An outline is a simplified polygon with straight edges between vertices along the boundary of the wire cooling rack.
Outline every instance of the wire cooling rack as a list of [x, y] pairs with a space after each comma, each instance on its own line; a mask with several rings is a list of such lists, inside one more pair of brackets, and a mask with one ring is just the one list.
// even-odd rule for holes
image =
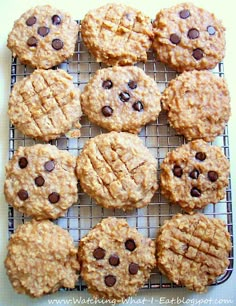
[[[182, 211], [178, 206], [169, 204], [162, 196], [159, 191], [156, 192], [150, 204], [146, 207], [125, 213], [120, 210], [111, 210], [100, 207], [87, 195], [79, 188], [79, 198], [78, 202], [70, 208], [65, 216], [54, 222], [68, 231], [74, 240], [75, 244], [94, 226], [103, 218], [110, 216], [122, 217], [128, 221], [129, 225], [135, 227], [145, 236], [155, 239], [158, 229], [163, 224], [164, 220], [169, 219], [175, 214]], [[157, 121], [144, 127], [139, 135], [143, 142], [149, 149], [156, 158], [158, 162], [158, 178], [160, 174], [160, 165], [164, 158], [167, 152], [171, 151], [185, 142], [184, 138], [178, 135], [168, 124], [166, 113], [162, 111]], [[78, 40], [75, 51], [72, 58], [58, 66], [58, 67], [67, 71], [73, 78], [74, 84], [82, 90], [97, 69], [104, 68], [103, 64], [97, 63], [89, 53], [84, 45], [79, 32]], [[88, 122], [87, 118], [83, 116], [81, 122], [82, 125], [80, 138], [69, 138], [64, 136], [49, 143], [56, 145], [59, 149], [69, 151], [73, 156], [78, 156], [87, 140], [106, 131]], [[151, 77], [155, 80], [161, 92], [164, 90], [170, 80], [176, 77], [177, 73], [158, 61], [152, 51], [148, 51], [148, 59], [146, 63], [138, 63], [137, 66], [141, 68]], [[233, 243], [232, 207], [231, 190], [231, 180], [229, 177], [229, 185], [227, 189], [225, 199], [216, 205], [210, 204], [201, 211], [210, 217], [223, 219], [227, 226]], [[9, 126], [9, 158], [11, 159], [15, 151], [21, 146], [29, 146], [41, 142], [29, 138], [23, 135], [12, 125]], [[11, 71], [11, 87], [19, 80], [33, 72], [33, 69], [20, 63], [17, 59], [12, 58]], [[172, 288], [179, 287], [171, 282], [156, 270], [154, 270], [144, 288]], [[9, 236], [15, 231], [18, 225], [23, 223], [29, 219], [9, 206]], [[217, 138], [214, 144], [220, 146], [228, 159], [230, 158], [228, 132], [228, 127], [226, 126], [223, 134]], [[229, 278], [233, 269], [233, 249], [229, 255], [230, 264], [228, 268], [222, 276], [218, 278], [214, 285], [221, 284]], [[219, 63], [213, 72], [221, 77], [224, 77], [224, 68], [223, 63]], [[85, 284], [80, 278], [74, 290], [82, 290], [86, 288]]]

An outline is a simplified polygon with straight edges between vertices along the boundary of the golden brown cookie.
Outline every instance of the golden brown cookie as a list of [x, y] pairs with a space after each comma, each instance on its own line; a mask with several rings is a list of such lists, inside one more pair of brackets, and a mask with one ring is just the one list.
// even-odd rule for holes
[[79, 256], [81, 267], [81, 275], [87, 284], [89, 292], [96, 298], [102, 298], [112, 300], [118, 302], [134, 294], [142, 287], [149, 277], [152, 268], [154, 268], [156, 263], [154, 242], [148, 238], [144, 238], [135, 228], [131, 228], [125, 220], [109, 217], [98, 224], [79, 242]]
[[156, 160], [149, 151], [142, 143], [141, 139], [135, 135], [127, 133], [109, 132], [111, 133], [98, 135], [87, 142], [77, 160], [76, 172], [83, 190], [96, 200], [97, 204], [107, 208], [118, 208], [125, 211], [146, 206], [150, 201], [158, 187], [157, 182], [157, 164]]
[[185, 286], [189, 289], [198, 292], [206, 292], [207, 286], [211, 284], [225, 271], [229, 264], [228, 256], [232, 247], [231, 244], [230, 235], [225, 228], [225, 224], [221, 219], [209, 218], [202, 214], [187, 215], [177, 214], [170, 220], [166, 220], [163, 226], [161, 227], [156, 240], [157, 252], [157, 263], [160, 271], [176, 284]]
[[121, 4], [115, 3], [111, 3], [90, 11], [86, 14], [82, 22], [81, 28], [81, 32], [83, 40], [88, 49], [97, 60], [105, 63], [108, 65], [129, 65], [139, 61], [147, 61], [147, 51], [151, 46], [153, 34], [150, 18], [146, 16], [141, 12], [131, 7]]

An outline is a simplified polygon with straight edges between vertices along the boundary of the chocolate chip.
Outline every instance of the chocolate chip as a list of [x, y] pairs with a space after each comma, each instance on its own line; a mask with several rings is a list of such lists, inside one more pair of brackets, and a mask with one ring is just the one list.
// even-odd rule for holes
[[182, 176], [183, 172], [182, 168], [179, 166], [175, 165], [172, 171], [173, 171], [173, 173], [175, 176], [180, 178]]
[[27, 45], [31, 47], [36, 47], [38, 43], [37, 39], [33, 36], [31, 37], [27, 40]]
[[34, 181], [35, 181], [36, 186], [40, 187], [44, 185], [45, 181], [43, 177], [41, 176], [37, 176], [39, 177], [36, 177]]
[[214, 171], [209, 171], [208, 174], [208, 179], [212, 182], [213, 182], [217, 181], [218, 177], [218, 173]]
[[55, 167], [55, 164], [53, 160], [51, 160], [46, 162], [45, 161], [44, 168], [45, 170], [49, 172], [53, 171]]
[[191, 190], [191, 196], [194, 197], [200, 197], [201, 195], [201, 191], [195, 187], [194, 186]]
[[26, 168], [28, 164], [28, 160], [24, 157], [21, 157], [18, 162], [20, 168], [22, 169]]
[[143, 105], [141, 101], [138, 101], [136, 102], [132, 105], [133, 109], [140, 112], [142, 109], [143, 111]]
[[178, 44], [179, 43], [181, 39], [180, 38], [177, 34], [171, 34], [170, 37], [170, 41], [174, 44]]
[[53, 15], [52, 18], [52, 24], [55, 25], [59, 25], [61, 23], [61, 19], [60, 16], [56, 15]]
[[113, 110], [110, 106], [104, 106], [104, 108], [103, 106], [101, 110], [102, 112], [105, 117], [109, 117], [112, 116]]
[[213, 26], [209, 26], [208, 25], [207, 30], [209, 34], [210, 35], [214, 35], [216, 31], [214, 27]]
[[26, 21], [27, 26], [31, 26], [35, 24], [37, 20], [35, 16], [30, 16], [32, 17], [29, 17]]
[[52, 203], [53, 203], [53, 204], [58, 202], [60, 199], [60, 195], [58, 193], [54, 192], [53, 192], [48, 196], [48, 200]]
[[49, 35], [47, 34], [51, 31], [50, 30], [48, 27], [42, 26], [44, 27], [39, 27], [37, 32], [38, 32], [39, 35], [43, 37], [45, 37], [47, 35]]
[[202, 50], [198, 48], [196, 49], [194, 49], [192, 55], [196, 60], [200, 60], [203, 56], [204, 54]]
[[111, 287], [115, 285], [116, 281], [116, 277], [112, 275], [109, 275], [105, 277], [104, 281], [107, 287]]
[[20, 190], [19, 190], [17, 194], [20, 199], [20, 200], [25, 201], [27, 198], [28, 200], [28, 192], [26, 190], [22, 189]]
[[105, 257], [105, 250], [102, 248], [98, 247], [93, 251], [93, 255], [97, 260], [102, 259]]
[[129, 239], [125, 242], [125, 246], [127, 250], [132, 251], [136, 248], [136, 245], [134, 240], [133, 239]]
[[109, 257], [109, 261], [110, 265], [114, 266], [118, 266], [120, 262], [119, 256], [118, 256], [114, 254]]
[[189, 178], [190, 177], [193, 179], [197, 179], [200, 173], [199, 172], [197, 169], [192, 170], [189, 174]]
[[56, 50], [58, 50], [62, 49], [64, 44], [63, 43], [60, 39], [54, 39], [52, 42], [52, 47]]
[[131, 89], [136, 89], [137, 87], [137, 83], [135, 81], [131, 80], [128, 82], [128, 87]]
[[105, 80], [104, 82], [103, 80], [102, 87], [105, 89], [111, 89], [113, 86], [113, 84], [111, 80]]
[[206, 154], [203, 152], [197, 152], [195, 156], [195, 158], [201, 161], [204, 161], [206, 158]]
[[139, 269], [139, 265], [135, 263], [131, 263], [129, 266], [129, 273], [133, 275], [137, 274]]
[[189, 17], [190, 15], [190, 11], [186, 9], [185, 9], [181, 11], [180, 12], [179, 14], [180, 18], [185, 19]]
[[119, 95], [120, 100], [123, 102], [128, 102], [130, 98], [130, 97], [129, 93], [125, 92], [121, 92]]
[[193, 28], [189, 30], [188, 33], [188, 37], [191, 39], [195, 39], [199, 37], [199, 31], [197, 29]]

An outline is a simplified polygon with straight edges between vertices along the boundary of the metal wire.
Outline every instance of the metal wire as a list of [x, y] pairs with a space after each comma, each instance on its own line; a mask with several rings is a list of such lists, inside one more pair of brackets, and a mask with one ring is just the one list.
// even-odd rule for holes
[[[170, 218], [182, 210], [176, 205], [171, 205], [162, 196], [159, 191], [156, 192], [150, 204], [146, 207], [125, 213], [120, 210], [111, 210], [100, 207], [87, 195], [83, 192], [79, 185], [79, 198], [78, 202], [70, 208], [65, 216], [58, 219], [54, 222], [68, 231], [74, 240], [75, 244], [94, 226], [102, 219], [109, 216], [113, 216], [125, 218], [130, 226], [136, 227], [143, 235], [155, 239], [158, 230], [165, 220]], [[157, 121], [144, 127], [139, 135], [143, 142], [149, 149], [156, 158], [158, 163], [158, 179], [160, 174], [160, 165], [168, 152], [185, 143], [184, 137], [177, 135], [167, 122], [167, 115], [162, 110]], [[83, 43], [79, 32], [77, 45], [73, 57], [60, 65], [58, 67], [68, 72], [73, 78], [73, 83], [82, 90], [97, 69], [105, 68], [104, 65], [95, 61], [88, 52]], [[82, 117], [81, 123], [82, 125], [80, 138], [69, 138], [64, 136], [49, 143], [56, 145], [59, 149], [69, 151], [73, 156], [78, 156], [84, 145], [87, 140], [103, 132], [102, 129], [90, 123], [86, 117]], [[151, 77], [155, 80], [160, 90], [163, 91], [170, 80], [176, 77], [177, 73], [158, 61], [152, 51], [148, 51], [148, 59], [146, 63], [138, 63], [137, 66], [141, 68]], [[231, 187], [231, 178], [229, 178], [229, 185], [226, 192], [226, 198], [216, 205], [210, 204], [201, 211], [210, 217], [216, 217], [224, 220], [233, 242], [232, 206]], [[21, 134], [14, 126], [10, 124], [9, 129], [9, 158], [11, 159], [15, 151], [21, 146], [28, 146], [41, 142], [29, 138]], [[11, 87], [19, 80], [33, 72], [33, 69], [20, 63], [17, 59], [12, 58], [11, 71]], [[154, 270], [144, 288], [174, 288], [178, 287], [163, 276], [156, 270]], [[8, 226], [9, 236], [16, 230], [17, 226], [30, 219], [26, 217], [9, 206]], [[230, 158], [229, 151], [228, 127], [226, 126], [223, 134], [217, 138], [214, 144], [220, 146], [228, 159]], [[218, 278], [214, 285], [221, 284], [229, 278], [233, 269], [233, 249], [229, 255], [230, 265], [226, 271], [222, 276]], [[220, 62], [213, 72], [221, 77], [224, 76], [224, 64]], [[87, 287], [80, 278], [76, 286], [75, 290], [82, 290]]]

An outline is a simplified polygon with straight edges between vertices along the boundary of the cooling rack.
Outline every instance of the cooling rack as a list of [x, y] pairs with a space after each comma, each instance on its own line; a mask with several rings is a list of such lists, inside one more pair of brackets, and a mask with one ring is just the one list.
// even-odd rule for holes
[[[94, 226], [103, 218], [110, 216], [122, 217], [126, 219], [130, 226], [135, 227], [145, 236], [155, 239], [159, 227], [163, 224], [164, 220], [169, 219], [175, 214], [182, 211], [177, 205], [171, 205], [162, 196], [159, 191], [156, 192], [150, 204], [146, 207], [125, 213], [120, 210], [111, 210], [100, 207], [87, 195], [83, 192], [79, 185], [79, 198], [78, 202], [70, 208], [65, 216], [60, 218], [54, 222], [68, 231], [74, 240], [75, 244]], [[158, 178], [160, 174], [160, 165], [164, 158], [166, 153], [185, 143], [184, 137], [178, 135], [168, 124], [166, 113], [162, 111], [157, 121], [144, 127], [139, 135], [143, 142], [149, 149], [156, 158], [158, 163]], [[82, 90], [89, 80], [97, 70], [105, 67], [105, 65], [96, 62], [86, 49], [79, 33], [75, 51], [72, 58], [58, 66], [68, 72], [73, 78], [74, 84]], [[87, 118], [83, 116], [81, 122], [82, 125], [80, 138], [69, 138], [66, 135], [49, 143], [56, 145], [59, 149], [69, 151], [73, 156], [78, 156], [84, 145], [87, 140], [97, 135], [106, 131], [90, 123]], [[148, 51], [148, 59], [146, 63], [138, 63], [137, 66], [141, 68], [151, 77], [155, 80], [161, 92], [164, 90], [170, 80], [176, 77], [177, 73], [158, 61], [152, 51]], [[222, 219], [226, 223], [233, 244], [232, 204], [231, 191], [231, 179], [229, 176], [229, 185], [226, 192], [226, 197], [216, 205], [210, 204], [201, 211], [210, 217]], [[29, 138], [21, 134], [14, 126], [10, 124], [9, 129], [9, 158], [10, 160], [19, 146], [29, 146], [40, 142]], [[11, 69], [11, 87], [19, 80], [33, 72], [33, 69], [20, 63], [17, 59], [12, 58]], [[143, 288], [174, 288], [179, 287], [171, 282], [156, 270], [154, 270], [149, 280]], [[18, 225], [23, 223], [29, 219], [9, 206], [8, 226], [9, 236], [15, 231]], [[226, 126], [223, 134], [216, 139], [214, 144], [220, 146], [229, 160], [230, 158], [230, 151], [229, 144], [228, 127]], [[229, 255], [230, 265], [223, 275], [218, 278], [214, 284], [217, 285], [226, 281], [231, 275], [233, 268], [233, 249]], [[212, 72], [224, 78], [224, 64], [220, 63]], [[74, 290], [82, 290], [86, 288], [85, 284], [80, 278]]]

